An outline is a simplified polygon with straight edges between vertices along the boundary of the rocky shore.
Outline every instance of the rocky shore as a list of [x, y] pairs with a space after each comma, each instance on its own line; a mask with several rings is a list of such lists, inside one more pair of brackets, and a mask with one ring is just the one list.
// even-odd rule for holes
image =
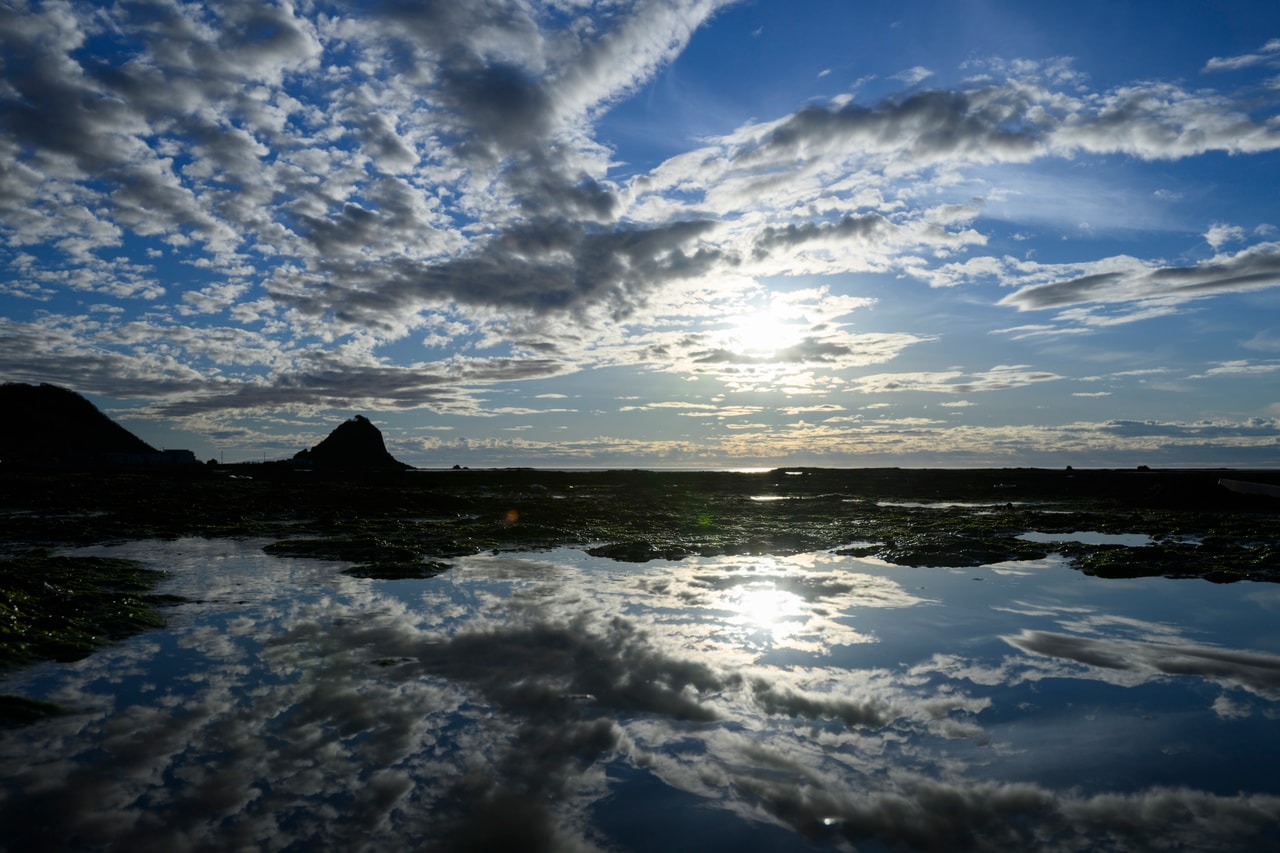
[[[177, 535], [274, 537], [280, 553], [322, 554], [361, 563], [365, 571], [423, 563], [431, 572], [455, 556], [493, 550], [529, 550], [560, 546], [590, 548], [621, 560], [678, 559], [681, 554], [772, 553], [849, 549], [898, 564], [952, 566], [1031, 557], [1062, 547], [1018, 539], [1022, 533], [1088, 531], [1146, 535], [1153, 541], [1145, 547], [1068, 545], [1082, 570], [1268, 580], [1280, 570], [1275, 535], [1280, 499], [1232, 492], [1219, 484], [1223, 471], [993, 469], [989, 470], [783, 469], [758, 473], [616, 471], [576, 472], [511, 469], [326, 474], [267, 464], [209, 468], [183, 474], [0, 474], [0, 546], [7, 550]], [[1231, 479], [1280, 483], [1280, 472], [1233, 472]]]
[[[146, 592], [161, 576], [127, 561], [81, 560], [58, 554], [59, 547], [161, 537], [268, 537], [271, 554], [349, 560], [348, 574], [372, 578], [427, 578], [450, 570], [450, 560], [469, 554], [571, 547], [620, 561], [679, 560], [689, 555], [786, 554], [827, 550], [909, 566], [961, 567], [1065, 553], [1080, 571], [1103, 577], [1162, 576], [1220, 581], [1280, 581], [1280, 499], [1223, 488], [1223, 471], [782, 469], [762, 473], [496, 470], [337, 472], [264, 464], [236, 466], [201, 466], [173, 472], [1, 472], [0, 477], [0, 667], [83, 656], [104, 642], [163, 623], [164, 600]], [[1087, 544], [1076, 533], [1140, 536], [1142, 544]], [[1230, 480], [1280, 484], [1280, 472], [1230, 472]], [[22, 705], [13, 712], [20, 721], [49, 710]]]

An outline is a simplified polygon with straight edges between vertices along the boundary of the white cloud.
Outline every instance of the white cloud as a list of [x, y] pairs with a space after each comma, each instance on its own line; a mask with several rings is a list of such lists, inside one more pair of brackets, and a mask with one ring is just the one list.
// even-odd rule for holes
[[891, 78], [901, 81], [909, 85], [915, 85], [933, 76], [934, 72], [923, 66], [915, 66], [890, 76]]
[[1280, 352], [1280, 331], [1273, 329], [1265, 329], [1257, 332], [1249, 339], [1240, 343], [1244, 348], [1262, 352]]
[[1271, 65], [1280, 64], [1280, 39], [1271, 39], [1256, 53], [1243, 54], [1230, 57], [1214, 57], [1207, 61], [1202, 72], [1233, 71], [1264, 64]]
[[1280, 361], [1274, 361], [1258, 363], [1247, 360], [1235, 360], [1226, 362], [1222, 362], [1202, 373], [1187, 378], [1200, 379], [1229, 375], [1250, 376], [1269, 374], [1280, 371]]
[[1241, 242], [1245, 237], [1245, 232], [1242, 227], [1229, 225], [1221, 223], [1214, 223], [1204, 235], [1205, 239], [1214, 250], [1218, 250], [1225, 242]]

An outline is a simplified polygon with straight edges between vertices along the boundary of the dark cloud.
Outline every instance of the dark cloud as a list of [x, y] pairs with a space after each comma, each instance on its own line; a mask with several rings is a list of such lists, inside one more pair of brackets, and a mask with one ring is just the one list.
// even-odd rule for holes
[[734, 158], [743, 163], [811, 158], [827, 148], [856, 149], [866, 156], [892, 154], [895, 159], [925, 167], [946, 158], [958, 157], [979, 162], [1028, 159], [1035, 156], [1047, 130], [1027, 93], [1015, 87], [992, 88], [970, 92], [932, 90], [886, 100], [873, 107], [856, 104], [806, 107], [779, 123], [758, 139], [744, 145]]
[[68, 385], [84, 393], [146, 398], [204, 390], [212, 384], [199, 371], [171, 360], [95, 344], [88, 339], [98, 329], [71, 324], [23, 324], [0, 317], [0, 370], [8, 381], [44, 381], [55, 375]]
[[477, 403], [463, 388], [467, 386], [545, 378], [574, 370], [572, 366], [555, 359], [461, 359], [424, 369], [408, 367], [362, 367], [346, 364], [321, 353], [305, 359], [296, 371], [275, 375], [266, 380], [240, 383], [228, 390], [210, 382], [207, 393], [156, 405], [151, 412], [165, 417], [182, 417], [219, 412], [249, 411], [274, 408], [328, 406], [345, 409], [365, 400], [387, 408], [413, 408], [429, 406], [438, 410], [472, 412]]
[[1190, 266], [1150, 267], [1132, 261], [1122, 270], [1102, 272], [1060, 281], [1024, 287], [1001, 299], [1000, 304], [1013, 306], [1021, 310], [1041, 310], [1093, 303], [1119, 303], [1158, 299], [1180, 301], [1221, 294], [1280, 286], [1280, 243], [1263, 243], [1229, 256], [1222, 256]]
[[1083, 151], [1132, 154], [1148, 159], [1174, 159], [1213, 150], [1242, 151], [1274, 150], [1280, 143], [1280, 132], [1267, 119], [1257, 120], [1215, 96], [1192, 92], [1164, 83], [1139, 84], [1085, 97], [1061, 98], [1034, 80], [1014, 79], [997, 84], [951, 91], [927, 90], [888, 98], [871, 107], [854, 102], [807, 106], [782, 120], [759, 129], [748, 127], [734, 135], [730, 158], [737, 166], [756, 167], [839, 157], [885, 161], [890, 172], [924, 170], [941, 163], [1025, 162], [1049, 154]]
[[787, 248], [818, 240], [833, 240], [852, 239], [869, 240], [881, 235], [893, 227], [885, 217], [878, 214], [850, 215], [834, 223], [810, 223], [802, 225], [791, 224], [784, 228], [766, 227], [756, 236], [754, 254], [757, 259], [767, 256], [773, 249], [781, 247]]
[[[10, 224], [37, 237], [45, 232], [40, 219], [66, 215], [31, 203], [44, 171], [59, 157], [70, 159], [87, 196], [107, 193], [111, 221], [142, 235], [191, 233], [220, 253], [246, 242], [313, 262], [333, 309], [353, 291], [397, 290], [397, 271], [447, 298], [541, 309], [618, 296], [618, 264], [639, 263], [625, 290], [645, 290], [645, 275], [693, 275], [699, 260], [679, 257], [679, 246], [654, 247], [657, 257], [644, 258], [642, 230], [652, 234], [688, 231], [680, 222], [651, 229], [605, 229], [619, 211], [617, 194], [562, 136], [579, 132], [568, 120], [553, 74], [584, 48], [536, 23], [514, 4], [376, 4], [346, 22], [347, 47], [371, 60], [400, 52], [409, 58], [398, 71], [417, 88], [407, 105], [391, 79], [372, 81], [357, 72], [329, 97], [307, 88], [302, 73], [315, 73], [322, 48], [314, 25], [287, 7], [224, 3], [203, 20], [191, 6], [126, 2], [112, 11], [119, 54], [84, 57], [79, 51], [87, 34], [73, 18], [5, 10], [6, 97], [0, 97], [0, 139], [17, 145], [19, 164], [31, 164], [8, 206], [23, 216]], [[457, 219], [432, 212], [440, 203], [419, 184], [389, 181], [350, 170], [333, 182], [348, 153], [329, 145], [322, 158], [307, 131], [329, 133], [335, 125], [358, 142], [382, 171], [405, 172], [426, 156], [455, 182], [473, 176], [483, 205], [512, 206], [501, 217], [525, 222], [506, 231], [557, 230], [558, 252], [584, 254], [567, 262], [502, 252], [477, 262], [488, 250], [458, 253]], [[244, 90], [254, 82], [271, 98], [291, 81], [289, 100], [273, 103]], [[403, 309], [398, 299], [369, 296], [369, 308]], [[332, 260], [346, 254], [375, 259], [366, 265]]]
[[463, 138], [459, 143], [464, 155], [481, 157], [491, 165], [512, 151], [528, 151], [547, 140], [553, 127], [552, 99], [538, 80], [521, 69], [507, 64], [497, 63], [492, 65], [473, 67], [465, 65], [446, 68], [439, 81], [444, 105], [451, 109]]
[[[273, 297], [311, 317], [330, 315], [337, 321], [355, 328], [375, 328], [445, 298], [469, 305], [531, 308], [538, 311], [564, 311], [585, 302], [611, 303], [621, 317], [642, 300], [648, 292], [666, 283], [704, 274], [727, 259], [720, 251], [702, 247], [698, 240], [715, 226], [709, 221], [676, 222], [663, 226], [584, 230], [571, 222], [559, 221], [510, 230], [467, 255], [451, 260], [424, 263], [403, 256], [372, 263], [340, 257], [318, 262], [328, 287], [298, 286], [291, 282], [271, 284]], [[356, 224], [378, 218], [363, 210], [352, 212], [349, 218]], [[341, 234], [340, 226], [325, 226], [325, 234]]]
[[[778, 350], [768, 355], [750, 355], [723, 348], [695, 351], [692, 355], [694, 363], [701, 364], [750, 365], [755, 364], [817, 364], [838, 362], [844, 357], [858, 355], [854, 347], [810, 336], [798, 343]], [[763, 341], [756, 346], [764, 345]]]
[[852, 353], [851, 348], [843, 344], [820, 340], [813, 337], [806, 337], [801, 342], [778, 351], [775, 356], [776, 360], [783, 362], [798, 363], [815, 363], [832, 362]]
[[1170, 442], [1193, 440], [1203, 441], [1207, 446], [1218, 440], [1248, 436], [1265, 437], [1280, 437], [1280, 423], [1274, 419], [1252, 418], [1239, 422], [1207, 421], [1188, 423], [1113, 419], [1097, 425], [1097, 429], [1108, 436], [1127, 438], [1158, 438]]
[[439, 410], [474, 413], [478, 405], [466, 387], [551, 377], [578, 369], [573, 364], [557, 358], [456, 358], [421, 366], [355, 364], [340, 352], [315, 349], [291, 354], [289, 362], [261, 377], [229, 377], [191, 368], [176, 359], [147, 355], [147, 345], [161, 340], [170, 352], [182, 349], [192, 362], [210, 358], [229, 365], [239, 358], [226, 350], [238, 351], [245, 363], [274, 365], [281, 357], [267, 338], [243, 330], [225, 329], [204, 330], [180, 326], [135, 324], [132, 328], [95, 324], [18, 324], [0, 318], [0, 371], [8, 381], [45, 381], [52, 375], [83, 393], [167, 399], [152, 406], [148, 413], [168, 417], [184, 417], [221, 412], [242, 412], [266, 409], [329, 406], [344, 409], [367, 403], [389, 408], [433, 407]]

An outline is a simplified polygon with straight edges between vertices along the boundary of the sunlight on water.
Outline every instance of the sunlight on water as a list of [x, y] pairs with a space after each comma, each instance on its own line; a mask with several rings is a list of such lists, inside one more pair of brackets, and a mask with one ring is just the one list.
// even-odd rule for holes
[[777, 589], [771, 581], [744, 587], [726, 598], [726, 605], [735, 614], [734, 621], [750, 629], [766, 632], [774, 643], [781, 643], [803, 626], [805, 614], [804, 602], [795, 594]]
[[1269, 761], [1225, 762], [1228, 755], [1278, 756], [1280, 641], [1273, 628], [1280, 586], [1153, 579], [1106, 581], [1076, 573], [1059, 557], [958, 570], [902, 567], [828, 553], [619, 563], [571, 550], [461, 557], [449, 572], [425, 581], [375, 581], [343, 575], [344, 563], [268, 557], [257, 540], [188, 540], [90, 549], [144, 560], [173, 572], [164, 589], [191, 599], [170, 612], [170, 624], [69, 664], [45, 664], [9, 675], [0, 691], [58, 701], [69, 713], [0, 735], [0, 822], [10, 849], [215, 849], [314, 850], [451, 848], [562, 850], [730, 849], [748, 851], [951, 848], [958, 838], [975, 849], [1261, 848], [1275, 845], [1280, 827], [1280, 786]]

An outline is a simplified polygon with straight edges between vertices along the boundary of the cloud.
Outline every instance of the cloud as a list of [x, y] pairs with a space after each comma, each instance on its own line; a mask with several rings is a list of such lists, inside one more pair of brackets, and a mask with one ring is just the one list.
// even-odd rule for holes
[[845, 407], [837, 404], [830, 403], [826, 404], [822, 404], [803, 406], [789, 406], [780, 408], [779, 412], [788, 415], [806, 414], [815, 413], [819, 414], [840, 412], [845, 411]]
[[1280, 361], [1273, 361], [1257, 363], [1246, 360], [1235, 360], [1226, 362], [1222, 362], [1202, 373], [1187, 377], [1193, 379], [1202, 379], [1227, 375], [1263, 375], [1280, 371]]
[[[306, 311], [317, 297], [299, 300], [291, 279], [328, 293], [325, 311], [342, 300], [381, 311], [402, 311], [396, 278], [407, 278], [420, 290], [458, 298], [477, 284], [477, 301], [555, 306], [593, 295], [573, 292], [605, 270], [581, 269], [549, 262], [535, 251], [511, 269], [542, 270], [524, 296], [507, 286], [525, 277], [502, 271], [513, 260], [505, 245], [526, 253], [538, 245], [563, 254], [570, 239], [580, 260], [595, 265], [617, 251], [638, 262], [636, 230], [593, 238], [580, 232], [584, 224], [613, 220], [619, 203], [613, 190], [594, 175], [596, 151], [581, 136], [589, 113], [634, 88], [677, 52], [717, 3], [638, 3], [628, 14], [603, 14], [597, 37], [542, 31], [544, 23], [508, 3], [481, 3], [448, 12], [389, 4], [368, 9], [364, 17], [306, 19], [294, 8], [225, 3], [200, 24], [190, 8], [174, 5], [146, 21], [122, 8], [103, 12], [117, 39], [137, 47], [136, 61], [88, 68], [73, 58], [94, 25], [52, 12], [9, 10], [6, 53], [26, 58], [31, 74], [13, 74], [3, 113], [7, 138], [29, 151], [71, 155], [78, 171], [61, 176], [112, 218], [85, 221], [85, 228], [107, 229], [85, 248], [118, 244], [122, 227], [139, 234], [192, 237], [231, 263], [242, 240], [300, 261], [288, 275], [278, 271], [272, 293], [285, 304]], [[414, 173], [464, 190], [467, 174], [481, 182], [464, 206], [475, 204], [474, 217], [512, 202], [523, 212], [524, 231], [495, 227], [504, 236], [475, 244], [492, 247], [468, 261], [466, 243], [425, 182], [395, 176]], [[24, 243], [43, 238], [42, 222], [57, 217], [65, 238], [77, 207], [40, 210], [47, 198], [13, 220]], [[333, 90], [312, 89], [310, 81], [339, 71], [318, 66], [323, 49], [342, 43], [357, 60]], [[375, 251], [383, 260], [413, 244], [384, 283], [353, 257]], [[354, 140], [359, 148], [317, 148], [315, 133], [297, 134], [291, 120], [316, 132]], [[36, 182], [51, 161], [29, 156], [17, 160]], [[450, 268], [432, 269], [446, 254], [468, 286], [452, 281]], [[181, 147], [192, 161], [179, 169], [167, 152]], [[376, 78], [367, 62], [385, 62], [393, 74]], [[371, 175], [358, 174], [361, 155], [376, 167]], [[486, 289], [485, 276], [507, 277]], [[554, 139], [574, 139], [574, 146], [548, 144]], [[650, 232], [685, 229], [677, 222]], [[450, 142], [429, 154], [432, 140]]]
[[867, 214], [863, 216], [848, 216], [834, 223], [810, 223], [803, 226], [789, 225], [784, 228], [767, 227], [760, 232], [755, 241], [755, 255], [759, 258], [766, 257], [772, 249], [783, 246], [792, 247], [819, 240], [874, 239], [878, 232], [887, 231], [892, 227], [887, 219], [877, 214]]
[[1096, 303], [1123, 303], [1150, 300], [1169, 300], [1180, 302], [1221, 294], [1245, 292], [1273, 287], [1280, 283], [1280, 243], [1260, 243], [1233, 254], [1223, 254], [1191, 266], [1158, 266], [1126, 256], [1117, 256], [1091, 265], [1093, 271], [1078, 277], [1023, 287], [1000, 300], [999, 304], [1013, 306], [1021, 311], [1059, 308]]
[[1071, 152], [1127, 153], [1147, 159], [1171, 159], [1211, 150], [1272, 150], [1280, 146], [1280, 133], [1265, 123], [1256, 122], [1221, 98], [1188, 92], [1168, 84], [1137, 85], [1085, 97], [1063, 96], [1025, 79], [977, 88], [953, 91], [928, 90], [890, 99], [873, 106], [858, 104], [807, 107], [776, 122], [744, 127], [726, 139], [736, 165], [757, 169], [789, 160], [803, 163], [821, 155], [835, 164], [850, 158], [879, 160], [887, 170], [919, 171], [944, 161], [960, 163], [1026, 162], [1041, 156], [1070, 156]]
[[[891, 361], [935, 338], [922, 315], [897, 328], [848, 320], [876, 300], [828, 293], [795, 300], [795, 335], [767, 353], [718, 333], [716, 312], [812, 276], [868, 274], [978, 292], [988, 284], [1013, 285], [1004, 306], [1063, 311], [1054, 323], [1005, 330], [1015, 340], [1084, 333], [1177, 312], [1186, 299], [1272, 286], [1277, 244], [1264, 242], [1182, 267], [1161, 260], [1123, 257], [1053, 267], [974, 253], [1002, 232], [1001, 216], [1023, 215], [1010, 199], [1053, 199], [1073, 216], [1126, 210], [1135, 227], [1170, 227], [1164, 215], [1111, 203], [1110, 186], [1079, 185], [1069, 205], [1033, 182], [1033, 169], [1113, 157], [1168, 161], [1211, 152], [1246, 154], [1280, 148], [1280, 132], [1264, 104], [1235, 94], [1150, 80], [1100, 90], [1063, 59], [974, 62], [980, 75], [946, 88], [922, 65], [892, 77], [902, 89], [878, 100], [845, 93], [738, 125], [710, 126], [674, 156], [631, 158], [605, 116], [659, 77], [728, 3], [717, 0], [635, 0], [590, 6], [489, 0], [460, 4], [173, 3], [9, 4], [0, 9], [0, 49], [7, 63], [0, 98], [0, 291], [12, 305], [0, 361], [6, 379], [61, 382], [90, 393], [149, 401], [143, 417], [180, 419], [227, 436], [248, 413], [362, 407], [473, 416], [489, 406], [478, 389], [621, 366], [717, 383], [725, 393], [830, 394], [909, 387], [962, 393], [1044, 380], [1047, 370], [993, 378], [924, 368], [857, 379], [849, 372]], [[1214, 222], [1203, 234], [1215, 253], [1265, 235]], [[1206, 71], [1263, 66], [1278, 56], [1271, 42], [1249, 55], [1210, 59]], [[566, 454], [632, 447], [630, 439], [595, 435]], [[766, 435], [739, 429], [730, 447], [767, 446]], [[1024, 166], [1022, 184], [994, 169]]]
[[[578, 466], [653, 465], [702, 465], [708, 454], [737, 465], [772, 466], [780, 459], [810, 460], [817, 465], [868, 467], [893, 464], [907, 457], [920, 466], [1005, 467], [1029, 462], [1059, 468], [1063, 460], [1087, 460], [1101, 467], [1131, 467], [1137, 458], [1150, 465], [1176, 465], [1187, 458], [1238, 459], [1232, 466], [1268, 465], [1280, 436], [1280, 426], [1274, 417], [1238, 420], [1208, 419], [1199, 421], [1149, 420], [1077, 421], [1051, 425], [1020, 423], [996, 424], [946, 424], [938, 420], [911, 418], [881, 419], [821, 416], [811, 421], [727, 426], [733, 434], [704, 434], [695, 441], [681, 434], [687, 428], [658, 421], [678, 438], [639, 439], [597, 432], [583, 438], [430, 440], [423, 447], [445, 458], [481, 452], [491, 465], [519, 465], [533, 457]], [[872, 403], [858, 408], [873, 412], [906, 404]], [[718, 415], [715, 410], [687, 410], [709, 422]], [[945, 382], [922, 389], [945, 393]]]
[[1233, 71], [1264, 64], [1280, 64], [1280, 39], [1271, 39], [1257, 53], [1243, 54], [1231, 57], [1214, 57], [1208, 60], [1201, 71], [1206, 73], [1210, 72]]
[[909, 85], [915, 85], [934, 75], [934, 72], [922, 66], [916, 66], [890, 76], [894, 79], [899, 80]]
[[1233, 226], [1221, 223], [1214, 223], [1204, 235], [1206, 241], [1216, 252], [1224, 243], [1242, 241], [1245, 237], [1244, 229], [1238, 226]]
[[1044, 371], [1036, 371], [1025, 365], [998, 365], [984, 372], [967, 375], [957, 371], [921, 373], [873, 374], [857, 378], [856, 383], [864, 392], [898, 391], [925, 391], [945, 393], [968, 393], [1004, 390], [1034, 383], [1062, 379], [1058, 375]]
[[1265, 329], [1259, 331], [1251, 338], [1241, 343], [1244, 348], [1262, 352], [1280, 352], [1280, 332], [1272, 329]]

